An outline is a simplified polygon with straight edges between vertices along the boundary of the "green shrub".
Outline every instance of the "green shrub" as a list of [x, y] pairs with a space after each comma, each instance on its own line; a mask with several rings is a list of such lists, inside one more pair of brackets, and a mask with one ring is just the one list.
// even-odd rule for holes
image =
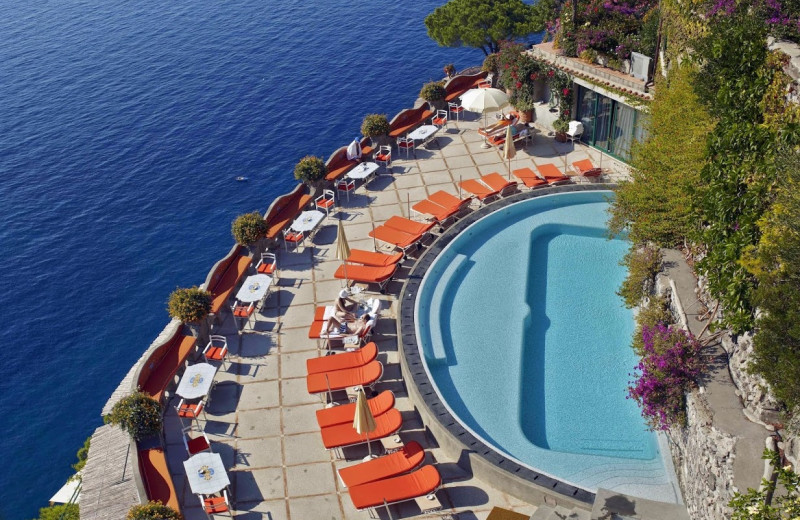
[[642, 331], [646, 328], [652, 328], [660, 324], [668, 326], [674, 324], [674, 317], [668, 306], [668, 302], [665, 298], [655, 295], [650, 297], [647, 303], [639, 308], [636, 318], [636, 326], [632, 343], [632, 348], [640, 357], [644, 356], [644, 348]]
[[361, 133], [366, 137], [373, 138], [388, 135], [390, 131], [390, 125], [386, 115], [384, 114], [369, 114], [365, 116], [361, 126]]
[[37, 520], [79, 520], [79, 504], [59, 504], [42, 508], [39, 511], [39, 515]]
[[176, 288], [170, 295], [167, 308], [170, 317], [179, 319], [182, 323], [192, 323], [199, 322], [207, 317], [211, 309], [212, 298], [209, 292], [197, 287], [189, 288]]
[[580, 53], [579, 57], [587, 62], [594, 63], [598, 55], [597, 51], [591, 48], [587, 48]]
[[627, 276], [617, 294], [623, 298], [626, 307], [631, 308], [636, 307], [641, 301], [647, 288], [661, 268], [662, 255], [659, 248], [650, 245], [641, 247], [632, 247], [620, 263], [627, 268]]
[[312, 183], [322, 180], [326, 174], [326, 168], [324, 160], [319, 157], [308, 155], [310, 156], [303, 157], [296, 165], [294, 169], [294, 178], [306, 183]]
[[88, 457], [89, 447], [90, 449], [91, 436], [88, 436], [83, 445], [77, 452], [77, 456], [78, 462], [72, 465], [72, 468], [77, 472], [81, 471], [85, 465]]
[[159, 433], [162, 426], [162, 412], [160, 403], [147, 394], [137, 391], [119, 400], [113, 407], [110, 413], [103, 418], [106, 423], [116, 425], [127, 432], [137, 441]]
[[488, 54], [484, 60], [481, 69], [485, 72], [491, 73], [496, 75], [499, 71], [499, 53]]
[[430, 82], [422, 86], [419, 96], [426, 101], [431, 102], [441, 101], [445, 99], [446, 95], [446, 91], [444, 86], [444, 82]]
[[564, 133], [568, 131], [569, 126], [569, 122], [565, 119], [559, 118], [554, 121], [553, 124], [554, 131], [558, 133]]
[[152, 501], [146, 504], [136, 505], [129, 510], [126, 516], [126, 520], [183, 520], [183, 516], [177, 511], [168, 506], [164, 505], [160, 502]]
[[240, 215], [232, 222], [232, 234], [237, 243], [241, 245], [248, 246], [255, 243], [260, 239], [264, 237], [268, 229], [268, 226], [265, 220], [259, 212], [253, 212]]

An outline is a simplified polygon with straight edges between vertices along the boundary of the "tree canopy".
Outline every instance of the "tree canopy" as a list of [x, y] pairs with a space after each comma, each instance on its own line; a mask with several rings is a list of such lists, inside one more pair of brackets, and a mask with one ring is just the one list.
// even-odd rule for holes
[[425, 19], [428, 35], [441, 46], [454, 47], [465, 46], [479, 48], [487, 55], [498, 52], [500, 41], [522, 37], [543, 30], [545, 21], [539, 9], [520, 0], [451, 0], [446, 4], [437, 8]]

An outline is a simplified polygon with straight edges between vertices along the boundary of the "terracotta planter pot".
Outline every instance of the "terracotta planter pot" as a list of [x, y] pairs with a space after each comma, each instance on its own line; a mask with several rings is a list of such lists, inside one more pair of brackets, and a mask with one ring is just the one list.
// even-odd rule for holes
[[533, 110], [523, 110], [525, 111], [518, 110], [518, 112], [520, 116], [520, 123], [528, 123], [533, 121]]
[[567, 136], [565, 132], [556, 132], [555, 135], [555, 139], [557, 142], [564, 143], [567, 141]]

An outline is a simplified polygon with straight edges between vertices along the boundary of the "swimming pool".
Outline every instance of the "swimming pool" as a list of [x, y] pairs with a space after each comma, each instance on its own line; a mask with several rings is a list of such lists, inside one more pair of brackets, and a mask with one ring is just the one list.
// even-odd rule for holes
[[629, 346], [634, 326], [632, 312], [624, 307], [616, 292], [626, 272], [619, 264], [628, 247], [626, 240], [605, 238], [609, 191], [592, 191], [538, 197], [507, 206], [468, 226], [440, 253], [425, 274], [416, 299], [416, 334], [427, 374], [452, 415], [474, 435], [503, 454], [528, 467], [590, 491], [600, 488], [666, 502], [680, 501], [671, 465], [662, 460], [665, 448], [657, 435], [647, 430], [636, 403], [625, 398], [629, 374], [638, 361]]

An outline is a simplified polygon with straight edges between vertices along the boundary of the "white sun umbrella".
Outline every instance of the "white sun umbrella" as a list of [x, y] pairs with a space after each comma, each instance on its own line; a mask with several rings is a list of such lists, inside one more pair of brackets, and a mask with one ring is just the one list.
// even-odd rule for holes
[[369, 433], [376, 429], [376, 425], [375, 420], [370, 408], [362, 386], [357, 391], [357, 396], [353, 426], [358, 435], [366, 435], [368, 450], [368, 455], [366, 459], [372, 459], [371, 448], [369, 441]]
[[508, 164], [509, 180], [511, 177], [511, 160], [515, 155], [515, 147], [513, 142], [512, 129], [510, 124], [507, 128], [506, 133], [504, 147], [504, 158], [508, 160]]
[[341, 260], [343, 266], [345, 278], [345, 285], [346, 287], [348, 282], [347, 271], [347, 265], [346, 261], [350, 255], [350, 250], [345, 233], [340, 212], [340, 217], [338, 223], [337, 243], [336, 250], [336, 256], [337, 260]]
[[359, 139], [356, 137], [352, 143], [347, 147], [346, 154], [348, 160], [358, 159], [361, 157], [362, 153]]
[[[494, 111], [500, 110], [509, 104], [509, 97], [504, 91], [493, 88], [476, 88], [468, 91], [461, 96], [461, 106], [466, 110], [474, 112], [483, 113], [484, 117], [484, 126], [486, 126], [487, 114]], [[489, 148], [488, 143], [484, 142], [485, 147]]]

